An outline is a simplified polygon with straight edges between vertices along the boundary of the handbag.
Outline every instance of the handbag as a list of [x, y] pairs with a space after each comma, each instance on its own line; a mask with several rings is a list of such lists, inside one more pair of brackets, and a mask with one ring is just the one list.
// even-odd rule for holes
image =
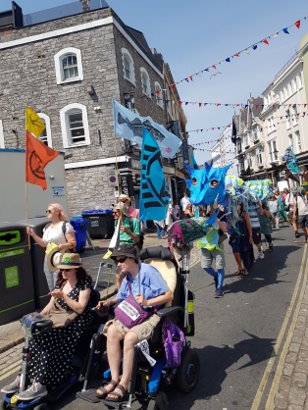
[[181, 362], [181, 357], [183, 349], [185, 345], [185, 339], [184, 332], [176, 325], [169, 319], [165, 319], [163, 325], [163, 334], [162, 336], [165, 353], [166, 361], [166, 368], [176, 368], [180, 366]]
[[62, 307], [55, 301], [48, 313], [46, 317], [53, 321], [53, 327], [57, 328], [60, 327], [67, 327], [73, 320], [77, 318], [78, 315], [79, 314], [71, 310], [67, 310]]
[[135, 299], [132, 293], [131, 285], [128, 281], [129, 295], [121, 302], [120, 302], [114, 310], [116, 318], [127, 328], [131, 328], [145, 321], [151, 314], [151, 312], [145, 310]]

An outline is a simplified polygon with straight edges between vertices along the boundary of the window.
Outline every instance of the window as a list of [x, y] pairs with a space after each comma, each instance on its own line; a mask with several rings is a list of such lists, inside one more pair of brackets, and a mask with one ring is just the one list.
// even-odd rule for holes
[[270, 157], [270, 162], [273, 162], [278, 161], [278, 155], [277, 144], [275, 138], [268, 143], [269, 147]]
[[292, 124], [295, 125], [297, 124], [297, 109], [296, 105], [293, 105], [291, 108], [291, 112]]
[[252, 128], [252, 132], [253, 142], [257, 142], [259, 139], [260, 128], [259, 125], [254, 125]]
[[149, 76], [146, 70], [142, 67], [140, 70], [141, 74], [141, 83], [142, 93], [149, 97], [151, 97], [151, 93], [150, 80]]
[[79, 49], [73, 48], [65, 48], [60, 51], [54, 56], [55, 62], [56, 74], [57, 84], [60, 84], [72, 82], [79, 81], [83, 80], [83, 72], [81, 60], [81, 53]]
[[135, 75], [134, 62], [132, 57], [128, 50], [126, 48], [122, 48], [121, 50], [122, 56], [123, 74], [124, 78], [134, 85], [135, 85]]
[[298, 131], [295, 132], [296, 148], [296, 153], [301, 153], [302, 149], [301, 143], [300, 132]]
[[247, 134], [245, 133], [243, 136], [243, 147], [246, 148], [248, 144]]
[[46, 127], [42, 134], [39, 137], [39, 139], [46, 145], [47, 145], [52, 148], [51, 128], [50, 125], [50, 119], [47, 115], [42, 113], [38, 113], [38, 115], [43, 121]]
[[262, 151], [261, 149], [257, 149], [256, 152], [256, 156], [257, 164], [258, 166], [262, 166], [263, 164], [263, 160]]
[[286, 120], [286, 128], [289, 129], [290, 129], [291, 126], [290, 121], [290, 111], [288, 110], [287, 109], [285, 113], [286, 115], [285, 114]]
[[83, 105], [75, 103], [77, 104], [70, 104], [62, 109], [60, 112], [61, 126], [62, 130], [63, 146], [65, 148], [76, 146], [89, 145], [90, 143], [89, 131], [88, 124], [86, 107]]
[[289, 145], [291, 148], [293, 152], [294, 150], [293, 138], [292, 134], [289, 134], [288, 137]]
[[163, 93], [161, 86], [158, 82], [155, 82], [155, 94], [157, 105], [158, 105], [162, 108], [164, 108]]
[[0, 122], [0, 149], [3, 148], [1, 149], [5, 148], [4, 134], [3, 131], [3, 123], [1, 119]]
[[240, 153], [242, 150], [241, 145], [241, 141], [238, 141], [236, 144], [236, 149], [237, 153]]

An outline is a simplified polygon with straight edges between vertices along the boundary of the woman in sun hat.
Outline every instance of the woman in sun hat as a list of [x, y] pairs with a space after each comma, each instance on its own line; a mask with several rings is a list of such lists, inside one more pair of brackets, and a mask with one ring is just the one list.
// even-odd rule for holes
[[1, 389], [2, 393], [11, 394], [17, 392], [16, 396], [20, 400], [32, 400], [37, 398], [46, 396], [48, 392], [48, 388], [56, 386], [65, 380], [72, 372], [72, 358], [81, 335], [90, 327], [93, 322], [93, 314], [89, 303], [92, 286], [92, 279], [82, 266], [79, 254], [69, 253], [64, 253], [58, 266], [59, 272], [55, 290], [50, 292], [51, 297], [50, 301], [40, 314], [49, 317], [52, 321], [52, 315], [50, 312], [55, 304], [70, 314], [70, 318], [64, 326], [54, 327], [49, 332], [45, 332], [31, 339], [29, 349], [30, 349], [29, 362], [29, 375], [30, 383], [24, 391], [18, 393], [20, 381], [20, 373], [13, 382]]

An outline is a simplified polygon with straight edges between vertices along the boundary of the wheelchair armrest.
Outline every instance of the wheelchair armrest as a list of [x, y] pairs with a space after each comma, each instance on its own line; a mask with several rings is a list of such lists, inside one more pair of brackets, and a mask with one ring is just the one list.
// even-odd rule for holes
[[176, 313], [182, 311], [182, 307], [178, 306], [173, 306], [169, 307], [166, 307], [159, 310], [156, 314], [161, 318], [162, 318], [166, 317], [171, 316]]

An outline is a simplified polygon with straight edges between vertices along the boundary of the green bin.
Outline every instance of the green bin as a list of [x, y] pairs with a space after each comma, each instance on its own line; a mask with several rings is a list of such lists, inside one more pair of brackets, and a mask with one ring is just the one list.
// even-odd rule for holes
[[31, 258], [28, 245], [28, 238], [25, 227], [17, 225], [1, 223], [0, 226], [0, 325], [19, 319], [24, 315], [35, 311], [34, 294], [34, 287], [32, 271]]

